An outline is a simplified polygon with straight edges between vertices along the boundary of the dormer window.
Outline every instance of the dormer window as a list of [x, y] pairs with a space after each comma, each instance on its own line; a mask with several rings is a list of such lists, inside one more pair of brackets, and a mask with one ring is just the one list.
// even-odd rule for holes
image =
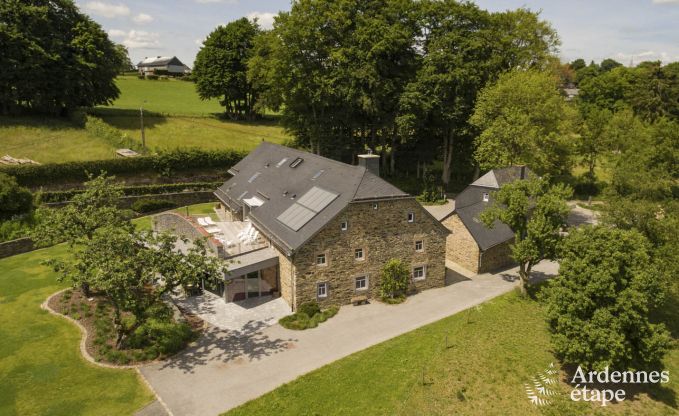
[[488, 202], [489, 200], [489, 193], [485, 192], [483, 194], [483, 202]]

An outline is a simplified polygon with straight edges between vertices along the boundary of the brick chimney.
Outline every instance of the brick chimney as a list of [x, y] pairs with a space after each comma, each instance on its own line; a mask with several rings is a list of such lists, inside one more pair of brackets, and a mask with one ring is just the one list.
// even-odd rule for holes
[[370, 151], [366, 154], [358, 155], [358, 165], [364, 167], [369, 171], [377, 176], [380, 176], [380, 156], [374, 154]]

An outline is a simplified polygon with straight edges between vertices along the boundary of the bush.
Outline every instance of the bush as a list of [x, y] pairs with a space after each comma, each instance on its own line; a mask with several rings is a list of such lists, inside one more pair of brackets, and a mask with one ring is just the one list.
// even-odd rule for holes
[[4, 221], [0, 221], [0, 242], [8, 241], [28, 236], [36, 223], [35, 216], [32, 214], [25, 215], [15, 219]]
[[[316, 327], [321, 323], [336, 315], [339, 310], [337, 306], [332, 306], [322, 311], [318, 308], [318, 304], [315, 302], [311, 302], [300, 305], [299, 311], [291, 315], [282, 318], [278, 321], [284, 328], [295, 330], [303, 330]], [[302, 310], [303, 306], [308, 311], [316, 311], [312, 316]]]
[[26, 214], [32, 211], [33, 207], [33, 197], [31, 192], [25, 188], [18, 185], [16, 178], [0, 172], [0, 219], [8, 219], [20, 215]]
[[396, 259], [390, 259], [383, 268], [381, 275], [380, 290], [380, 295], [384, 301], [391, 300], [387, 303], [401, 303], [392, 301], [404, 296], [408, 285], [408, 281], [410, 274], [408, 267], [402, 260]]
[[205, 151], [198, 149], [178, 149], [153, 155], [130, 158], [123, 158], [89, 161], [78, 161], [37, 165], [2, 166], [0, 171], [15, 177], [18, 184], [24, 186], [39, 186], [47, 183], [52, 184], [63, 182], [82, 182], [88, 180], [88, 173], [98, 174], [99, 172], [104, 171], [111, 175], [133, 173], [154, 172], [167, 176], [176, 171], [184, 171], [194, 169], [219, 168], [228, 168], [236, 164], [245, 156], [247, 152], [232, 150]]
[[301, 304], [298, 311], [299, 313], [303, 313], [307, 315], [308, 317], [312, 317], [318, 313], [322, 312], [321, 311], [320, 307], [317, 302], [307, 302]]
[[158, 80], [158, 75], [152, 74], [148, 74], [144, 77], [148, 80]]
[[143, 199], [137, 201], [133, 203], [132, 208], [135, 212], [140, 213], [147, 213], [151, 212], [164, 210], [176, 207], [177, 205], [171, 201], [163, 200], [147, 199]]
[[154, 318], [151, 318], [136, 329], [128, 339], [128, 345], [133, 348], [142, 348], [154, 346], [160, 354], [168, 355], [176, 352], [185, 347], [188, 342], [193, 338], [193, 332], [188, 324], [162, 321]]
[[86, 131], [92, 136], [103, 139], [112, 145], [117, 148], [127, 148], [136, 150], [140, 152], [143, 150], [140, 144], [116, 128], [111, 126], [99, 118], [91, 115], [84, 115], [84, 126]]

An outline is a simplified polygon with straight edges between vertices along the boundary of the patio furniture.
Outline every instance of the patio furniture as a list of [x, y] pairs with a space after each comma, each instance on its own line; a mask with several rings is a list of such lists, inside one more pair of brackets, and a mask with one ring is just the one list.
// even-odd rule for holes
[[221, 228], [217, 226], [211, 226], [206, 228], [205, 227], [205, 231], [211, 234], [221, 233]]
[[204, 221], [209, 225], [216, 225], [216, 222], [210, 217], [204, 217]]
[[205, 227], [209, 225], [205, 220], [204, 218], [197, 218], [197, 222], [202, 226]]

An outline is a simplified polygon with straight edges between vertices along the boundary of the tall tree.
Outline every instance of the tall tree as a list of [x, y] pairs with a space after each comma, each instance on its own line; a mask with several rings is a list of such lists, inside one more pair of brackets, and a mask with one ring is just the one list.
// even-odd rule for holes
[[241, 18], [224, 26], [220, 26], [208, 35], [196, 57], [193, 73], [196, 83], [196, 88], [201, 99], [221, 98], [220, 102], [225, 108], [226, 115], [232, 119], [252, 119], [256, 115], [255, 108], [259, 93], [247, 77], [248, 61], [252, 55], [254, 40], [260, 31], [256, 22], [252, 22], [245, 18]]
[[481, 131], [476, 140], [475, 157], [482, 169], [486, 170], [516, 164], [528, 164], [536, 173], [558, 175], [568, 173], [572, 164], [570, 159], [574, 116], [574, 112], [561, 95], [557, 78], [550, 74], [538, 71], [517, 70], [502, 75], [497, 82], [481, 91], [478, 98], [474, 113], [469, 121]]
[[114, 78], [120, 65], [119, 56], [113, 44], [99, 25], [81, 13], [71, 0], [7, 0], [0, 3], [0, 65], [3, 69], [0, 73], [0, 114], [26, 110], [64, 114], [79, 106], [91, 106], [109, 103], [120, 94], [114, 82]]
[[514, 241], [511, 245], [512, 258], [519, 264], [519, 275], [521, 292], [526, 294], [526, 287], [530, 282], [530, 277], [532, 269], [536, 264], [545, 259], [554, 259], [557, 254], [558, 245], [561, 239], [560, 232], [565, 223], [569, 210], [565, 200], [572, 195], [572, 190], [562, 184], [558, 184], [550, 186], [547, 180], [542, 178], [530, 178], [526, 180], [520, 180], [504, 185], [494, 196], [494, 203], [481, 213], [480, 218], [487, 227], [493, 227], [494, 221], [498, 220], [510, 227], [514, 233]]
[[118, 56], [118, 61], [119, 65], [118, 72], [121, 74], [134, 69], [134, 66], [130, 58], [128, 49], [125, 45], [119, 44], [115, 44], [115, 49]]
[[473, 149], [474, 129], [469, 123], [478, 93], [487, 83], [495, 80], [500, 73], [515, 68], [544, 67], [558, 43], [557, 35], [546, 22], [539, 20], [538, 15], [525, 9], [493, 14], [481, 10], [474, 4], [446, 0], [442, 1], [425, 1], [421, 3], [422, 17], [420, 41], [421, 45], [422, 63], [415, 80], [409, 85], [401, 99], [402, 113], [400, 120], [404, 130], [419, 139], [426, 134], [429, 138], [429, 143], [439, 149], [443, 163], [441, 177], [442, 183], [449, 184], [454, 160], [460, 160], [460, 154], [470, 153]]
[[580, 136], [576, 146], [576, 151], [588, 168], [588, 176], [590, 180], [594, 181], [597, 162], [604, 153], [611, 148], [611, 143], [608, 138], [607, 131], [608, 124], [612, 116], [610, 110], [593, 107], [584, 111], [580, 132]]
[[646, 239], [637, 231], [627, 231], [606, 227], [586, 227], [570, 231], [561, 248], [559, 275], [547, 289], [547, 314], [556, 355], [566, 364], [580, 365], [589, 370], [602, 370], [607, 367], [623, 370], [657, 369], [662, 365], [661, 360], [671, 344], [669, 333], [662, 324], [653, 324], [649, 319], [650, 312], [662, 303], [663, 289], [650, 256], [650, 248]]

